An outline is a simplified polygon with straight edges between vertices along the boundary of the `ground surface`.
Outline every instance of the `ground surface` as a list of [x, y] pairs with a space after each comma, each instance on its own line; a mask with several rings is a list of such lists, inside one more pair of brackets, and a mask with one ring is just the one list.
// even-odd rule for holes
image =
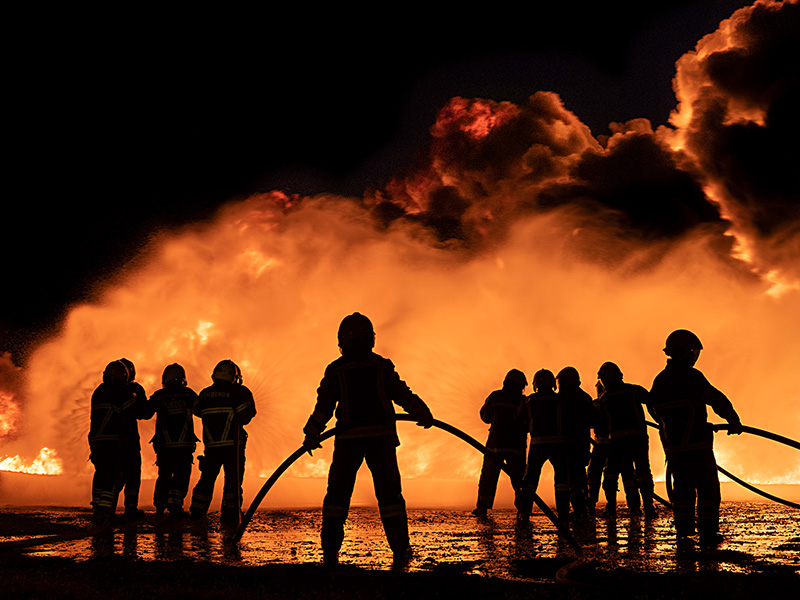
[[[467, 512], [410, 511], [410, 526], [417, 553], [405, 569], [393, 569], [386, 557], [380, 529], [372, 510], [354, 511], [340, 566], [333, 570], [320, 565], [318, 551], [318, 511], [289, 511], [259, 514], [237, 548], [227, 546], [230, 537], [213, 516], [205, 523], [163, 521], [150, 514], [144, 520], [95, 537], [78, 537], [87, 530], [86, 509], [0, 508], [0, 596], [10, 598], [286, 598], [360, 598], [377, 599], [464, 598], [759, 598], [800, 598], [800, 532], [784, 530], [793, 523], [780, 520], [788, 513], [773, 513], [755, 533], [713, 550], [703, 550], [692, 543], [682, 549], [662, 537], [662, 521], [640, 527], [621, 515], [614, 527], [599, 520], [591, 533], [575, 531], [586, 550], [582, 557], [538, 521], [521, 530], [513, 526], [513, 513], [498, 511], [488, 519], [476, 519]], [[61, 536], [38, 546], [18, 547], [39, 537]], [[738, 507], [743, 519], [754, 520], [753, 513]], [[760, 538], [762, 529], [768, 533], [766, 542]]]

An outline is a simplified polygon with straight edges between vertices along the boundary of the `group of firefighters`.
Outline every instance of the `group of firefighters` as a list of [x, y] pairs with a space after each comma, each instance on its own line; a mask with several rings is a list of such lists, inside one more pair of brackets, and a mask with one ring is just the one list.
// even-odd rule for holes
[[556, 512], [562, 522], [595, 514], [601, 484], [606, 497], [605, 517], [616, 516], [618, 483], [621, 477], [630, 514], [654, 517], [654, 484], [649, 462], [649, 442], [645, 410], [656, 422], [673, 482], [671, 501], [677, 537], [688, 537], [698, 532], [702, 544], [716, 544], [721, 538], [719, 531], [720, 486], [713, 449], [713, 430], [708, 421], [707, 406], [729, 423], [728, 434], [741, 434], [742, 424], [730, 401], [694, 367], [703, 346], [695, 334], [687, 330], [676, 330], [667, 337], [664, 352], [669, 357], [665, 367], [656, 377], [650, 390], [624, 381], [621, 369], [614, 362], [603, 362], [598, 371], [596, 399], [581, 389], [578, 370], [568, 366], [555, 375], [545, 368], [535, 373], [532, 383], [533, 393], [526, 397], [527, 378], [516, 368], [507, 373], [501, 389], [491, 392], [480, 411], [481, 419], [491, 426], [486, 446], [495, 454], [484, 459], [479, 482], [477, 506], [472, 513], [482, 517], [493, 505], [500, 470], [499, 457], [512, 474], [518, 521], [528, 521], [543, 465], [549, 460], [553, 469]]
[[134, 364], [126, 358], [107, 364], [103, 374], [103, 381], [92, 394], [89, 440], [90, 459], [95, 468], [92, 484], [92, 503], [95, 522], [103, 522], [115, 512], [119, 492], [124, 489], [124, 518], [131, 521], [144, 515], [138, 506], [141, 471], [141, 453], [137, 420], [149, 419], [156, 415], [156, 430], [152, 440], [158, 471], [153, 500], [157, 513], [179, 518], [186, 515], [183, 506], [188, 490], [197, 438], [194, 431], [194, 416], [200, 417], [203, 425], [204, 456], [197, 457], [201, 474], [193, 490], [190, 511], [193, 518], [204, 517], [211, 503], [215, 482], [222, 468], [225, 474], [221, 510], [221, 520], [238, 523], [241, 504], [245, 451], [247, 435], [243, 427], [257, 414], [253, 395], [243, 383], [240, 368], [232, 360], [223, 360], [216, 365], [211, 376], [213, 383], [198, 394], [188, 387], [184, 368], [176, 362], [167, 366], [162, 374], [162, 387], [147, 398], [143, 388], [135, 380]]
[[[483, 462], [475, 515], [485, 515], [493, 503], [502, 461], [512, 473], [518, 520], [528, 521], [543, 465], [549, 460], [554, 472], [556, 511], [561, 520], [593, 513], [602, 479], [608, 517], [615, 514], [618, 479], [621, 475], [630, 510], [653, 516], [653, 481], [649, 465], [645, 409], [659, 424], [661, 438], [674, 480], [672, 502], [677, 536], [693, 535], [696, 523], [702, 541], [718, 540], [720, 494], [706, 405], [730, 423], [729, 433], [741, 433], [741, 423], [729, 400], [693, 368], [702, 346], [697, 336], [683, 329], [669, 335], [664, 352], [670, 357], [664, 370], [656, 377], [651, 390], [625, 382], [617, 364], [606, 362], [599, 369], [596, 400], [582, 390], [578, 370], [567, 366], [556, 375], [543, 368], [532, 377], [533, 394], [524, 395], [528, 383], [523, 371], [509, 370], [501, 389], [491, 393], [479, 414], [491, 426], [487, 446], [493, 453]], [[137, 420], [157, 418], [153, 443], [158, 471], [153, 500], [157, 513], [183, 518], [196, 444], [193, 416], [202, 420], [204, 455], [197, 458], [201, 475], [191, 494], [190, 517], [206, 516], [220, 469], [225, 471], [220, 521], [240, 522], [247, 425], [257, 413], [253, 395], [243, 383], [240, 369], [231, 359], [218, 362], [211, 376], [213, 384], [197, 394], [188, 386], [184, 369], [177, 362], [164, 368], [161, 388], [148, 397], [136, 381], [134, 365], [124, 358], [106, 365], [102, 382], [92, 395], [89, 445], [95, 472], [91, 485], [95, 521], [104, 522], [114, 514], [119, 493], [124, 489], [124, 519], [136, 519], [144, 513], [138, 508], [141, 454]], [[428, 429], [435, 422], [429, 408], [398, 375], [392, 362], [374, 352], [375, 334], [371, 321], [359, 312], [344, 317], [338, 331], [339, 358], [328, 365], [318, 388], [316, 405], [303, 429], [303, 446], [311, 455], [331, 418], [336, 417], [336, 435], [322, 511], [321, 542], [325, 564], [337, 564], [357, 472], [365, 460], [371, 472], [382, 523], [396, 562], [407, 560], [411, 553], [406, 512], [396, 454], [399, 443], [393, 402], [400, 406], [421, 426]]]

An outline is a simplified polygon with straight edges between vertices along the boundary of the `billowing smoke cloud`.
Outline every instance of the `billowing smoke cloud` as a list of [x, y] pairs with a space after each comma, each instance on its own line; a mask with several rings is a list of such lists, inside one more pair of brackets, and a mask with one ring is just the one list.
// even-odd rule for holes
[[[96, 303], [72, 309], [60, 333], [38, 349], [27, 366], [26, 413], [38, 415], [24, 441], [34, 453], [44, 444], [57, 449], [69, 474], [86, 476], [88, 401], [106, 362], [125, 356], [136, 362], [138, 379], [153, 392], [167, 363], [181, 362], [194, 389], [203, 388], [216, 361], [230, 357], [240, 364], [260, 412], [249, 428], [248, 473], [266, 473], [297, 447], [325, 365], [336, 356], [335, 332], [341, 317], [356, 310], [369, 314], [377, 329], [377, 351], [393, 359], [403, 377], [430, 405], [436, 416], [482, 439], [478, 408], [510, 367], [532, 371], [574, 365], [591, 392], [597, 367], [608, 359], [619, 363], [628, 381], [649, 385], [663, 363], [663, 340], [673, 328], [695, 329], [707, 348], [698, 366], [733, 399], [745, 423], [800, 438], [793, 374], [800, 360], [800, 292], [791, 288], [800, 262], [797, 170], [777, 146], [797, 131], [798, 117], [787, 102], [796, 91], [796, 62], [767, 60], [770, 55], [798, 48], [787, 23], [797, 23], [797, 3], [759, 3], [734, 15], [679, 62], [675, 85], [679, 103], [671, 123], [654, 128], [644, 118], [611, 126], [612, 135], [597, 137], [551, 92], [536, 92], [522, 105], [485, 99], [454, 98], [442, 109], [416, 166], [360, 198], [290, 197], [278, 190], [225, 206], [213, 223], [156, 238], [135, 272], [121, 275]], [[406, 478], [475, 480], [481, 460], [456, 441], [404, 426], [399, 460]], [[755, 480], [800, 483], [800, 466], [794, 456], [723, 438], [717, 450], [725, 466]], [[291, 474], [305, 478], [325, 474], [329, 449], [296, 466]], [[152, 476], [147, 444], [153, 423], [141, 424], [147, 475]], [[654, 467], [658, 473], [660, 451], [653, 435]]]
[[796, 286], [800, 278], [800, 175], [796, 165], [800, 164], [798, 107], [800, 103], [800, 82], [796, 65], [800, 59], [800, 5], [796, 2], [757, 2], [753, 7], [738, 11], [721, 25], [718, 31], [703, 38], [692, 52], [678, 60], [675, 84], [679, 105], [671, 119], [685, 148], [705, 184], [740, 239], [741, 252], [761, 274], [779, 270], [788, 282]]

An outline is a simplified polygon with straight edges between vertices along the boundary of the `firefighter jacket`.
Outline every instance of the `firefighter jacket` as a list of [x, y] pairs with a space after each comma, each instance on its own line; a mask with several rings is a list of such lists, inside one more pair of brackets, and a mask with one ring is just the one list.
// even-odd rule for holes
[[527, 423], [531, 438], [531, 446], [542, 444], [567, 444], [570, 440], [568, 433], [569, 428], [565, 421], [569, 419], [569, 415], [564, 411], [562, 399], [554, 392], [534, 392], [526, 399], [524, 417]]
[[559, 390], [558, 395], [562, 404], [564, 432], [572, 442], [580, 444], [590, 444], [591, 434], [591, 429], [596, 426], [599, 419], [591, 396], [579, 387]]
[[137, 420], [151, 418], [147, 416], [147, 396], [143, 387], [136, 381], [128, 383], [128, 390], [134, 402], [132, 409], [126, 417], [123, 426], [123, 436], [125, 440], [138, 446], [140, 439]]
[[612, 389], [606, 388], [597, 403], [601, 420], [599, 426], [612, 440], [632, 436], [640, 436], [647, 437], [647, 427], [644, 410], [648, 397], [648, 391], [643, 387], [635, 384], [621, 383]]
[[491, 449], [509, 452], [520, 452], [524, 454], [527, 446], [527, 436], [528, 432], [527, 421], [524, 414], [526, 397], [521, 391], [503, 388], [492, 392], [486, 399], [480, 411], [480, 418], [485, 423], [490, 424], [489, 434], [486, 446]]
[[608, 426], [605, 419], [602, 417], [602, 410], [599, 398], [592, 401], [593, 407], [596, 415], [601, 415], [601, 416], [597, 421], [593, 430], [594, 435], [593, 438], [596, 445], [607, 445], [609, 442], [609, 433]]
[[203, 441], [205, 450], [234, 446], [237, 440], [241, 443], [245, 441], [247, 436], [243, 426], [249, 423], [256, 414], [256, 409], [253, 395], [247, 387], [222, 380], [214, 380], [213, 384], [200, 392], [199, 397], [194, 409], [194, 414], [202, 419], [203, 429]]
[[396, 429], [394, 401], [415, 419], [432, 419], [429, 408], [409, 387], [399, 376], [390, 360], [370, 351], [366, 351], [343, 356], [328, 365], [317, 391], [317, 399], [314, 409], [303, 430], [306, 435], [318, 436], [335, 413], [337, 432], [336, 439], [360, 438], [379, 436], [391, 436], [396, 446], [400, 444]]
[[150, 441], [156, 453], [170, 449], [189, 449], [194, 451], [199, 440], [195, 434], [193, 418], [194, 410], [198, 400], [198, 395], [191, 388], [178, 384], [169, 384], [155, 392], [150, 398], [147, 404], [146, 419], [156, 415], [156, 424], [154, 436]]
[[128, 387], [124, 382], [118, 381], [102, 382], [92, 393], [90, 411], [90, 429], [88, 437], [90, 445], [96, 442], [119, 442], [123, 440], [123, 436], [127, 421], [132, 418], [135, 400], [131, 395]]
[[649, 394], [649, 403], [652, 413], [657, 419], [661, 427], [661, 438], [666, 453], [672, 453], [713, 448], [713, 431], [707, 419], [708, 415], [706, 406], [711, 406], [714, 412], [731, 424], [740, 424], [740, 420], [729, 399], [720, 391], [710, 384], [701, 372], [687, 364], [668, 359], [665, 369], [656, 376]]

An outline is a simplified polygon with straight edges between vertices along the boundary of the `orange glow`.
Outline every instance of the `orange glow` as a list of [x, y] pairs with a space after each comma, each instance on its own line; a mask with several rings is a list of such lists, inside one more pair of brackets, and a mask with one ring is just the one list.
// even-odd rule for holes
[[13, 394], [0, 390], [0, 440], [11, 439], [18, 431], [18, 423], [21, 416], [21, 412]]
[[[225, 205], [213, 221], [154, 239], [135, 271], [122, 274], [93, 303], [72, 307], [59, 332], [37, 348], [25, 369], [24, 411], [29, 420], [16, 446], [32, 453], [45, 444], [59, 450], [65, 476], [88, 478], [89, 399], [107, 363], [124, 355], [136, 364], [137, 378], [152, 394], [167, 363], [180, 362], [196, 392], [208, 385], [215, 362], [228, 357], [242, 366], [244, 382], [255, 394], [258, 414], [249, 426], [246, 485], [255, 486], [298, 446], [325, 366], [338, 356], [335, 333], [342, 316], [358, 310], [370, 316], [377, 330], [376, 351], [392, 359], [400, 374], [429, 405], [436, 417], [485, 442], [487, 428], [477, 416], [481, 405], [511, 367], [527, 372], [576, 366], [587, 391], [593, 392], [597, 369], [605, 360], [619, 363], [627, 381], [648, 387], [663, 365], [665, 336], [677, 327], [695, 330], [705, 347], [697, 366], [731, 399], [745, 424], [800, 439], [796, 375], [800, 357], [800, 234], [780, 230], [772, 237], [758, 234], [734, 188], [703, 154], [703, 110], [715, 100], [725, 106], [717, 126], [746, 121], [763, 128], [763, 107], [732, 101], [709, 78], [705, 61], [715, 53], [747, 44], [740, 27], [753, 11], [744, 8], [678, 62], [675, 83], [678, 104], [669, 124], [655, 129], [644, 118], [613, 126], [603, 143], [551, 92], [536, 92], [523, 104], [454, 98], [432, 128], [431, 153], [412, 170], [362, 198], [295, 197], [276, 191]], [[668, 168], [690, 179], [699, 197], [720, 208], [725, 233], [717, 220], [700, 221], [671, 236], [642, 235], [618, 221], [621, 211], [584, 197], [582, 163], [617, 159], [631, 140], [643, 140], [667, 156]], [[440, 488], [463, 486], [465, 506], [474, 502], [482, 456], [446, 434], [401, 424], [399, 462], [419, 504], [435, 505], [450, 494]], [[778, 446], [759, 447], [751, 437], [717, 435], [719, 463], [749, 482], [800, 485], [800, 463], [796, 451]], [[286, 477], [324, 482], [331, 454], [330, 445], [296, 462]], [[150, 440], [154, 422], [140, 422], [144, 478], [156, 477]], [[18, 427], [17, 405], [0, 397], [0, 427]], [[657, 479], [664, 480], [663, 451], [651, 432], [652, 465]], [[773, 10], [773, 3], [759, 2], [760, 10]], [[636, 208], [650, 200], [644, 191]]]
[[19, 455], [0, 458], [0, 471], [20, 472], [22, 473], [46, 475], [60, 475], [63, 471], [63, 467], [61, 459], [57, 457], [55, 450], [45, 447], [39, 451], [38, 456], [29, 464]]

